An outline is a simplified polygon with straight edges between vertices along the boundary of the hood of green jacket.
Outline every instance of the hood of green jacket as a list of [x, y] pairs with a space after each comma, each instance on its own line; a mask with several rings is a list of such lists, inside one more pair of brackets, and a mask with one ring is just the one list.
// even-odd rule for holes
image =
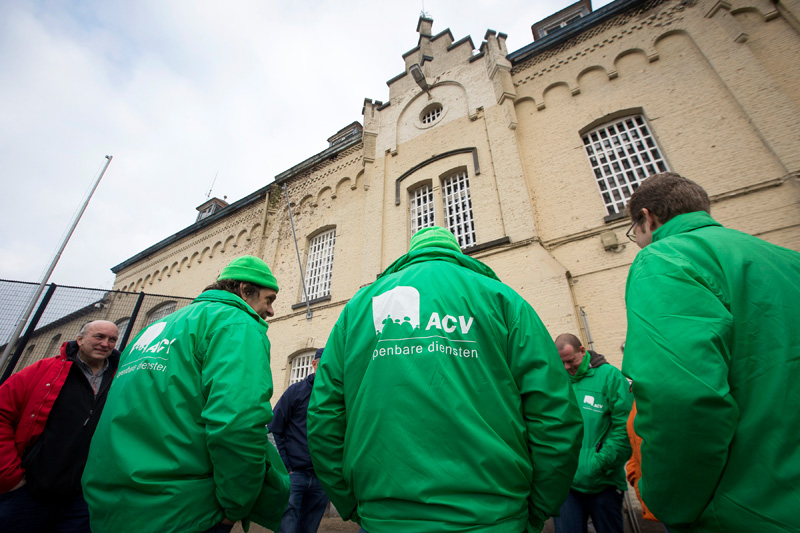
[[236, 307], [244, 311], [257, 321], [260, 327], [267, 331], [269, 326], [267, 322], [256, 313], [249, 304], [248, 304], [240, 297], [230, 292], [222, 290], [210, 290], [202, 293], [193, 300], [192, 304], [207, 302], [217, 302]]
[[591, 356], [589, 352], [587, 351], [580, 365], [574, 375], [569, 373], [570, 381], [573, 383], [580, 381], [585, 376], [593, 374], [594, 369], [590, 368], [590, 362]]
[[474, 272], [495, 280], [500, 281], [492, 269], [483, 263], [464, 254], [447, 248], [435, 247], [426, 247], [413, 250], [394, 261], [378, 278], [379, 279], [390, 275], [416, 264], [433, 260], [437, 260], [444, 261], [464, 267]]
[[722, 225], [712, 218], [711, 215], [704, 211], [698, 211], [679, 215], [671, 219], [654, 231], [652, 238], [653, 243], [671, 236], [681, 234], [705, 227], [718, 226]]

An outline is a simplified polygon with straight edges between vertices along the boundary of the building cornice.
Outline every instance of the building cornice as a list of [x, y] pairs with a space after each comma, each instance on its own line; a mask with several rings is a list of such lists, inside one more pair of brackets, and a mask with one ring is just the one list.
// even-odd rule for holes
[[614, 17], [637, 6], [651, 2], [653, 0], [618, 0], [604, 6], [597, 10], [568, 25], [562, 30], [545, 36], [518, 50], [507, 54], [507, 58], [514, 66], [547, 50], [564, 43], [570, 39], [585, 32], [591, 28], [601, 24]]

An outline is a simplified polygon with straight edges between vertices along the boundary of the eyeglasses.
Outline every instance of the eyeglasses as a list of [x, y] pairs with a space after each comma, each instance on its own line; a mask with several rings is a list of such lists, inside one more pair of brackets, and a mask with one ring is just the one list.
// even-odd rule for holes
[[639, 221], [634, 221], [626, 233], [626, 237], [631, 241], [635, 243], [636, 241], [636, 236], [634, 232], [633, 231], [638, 222]]

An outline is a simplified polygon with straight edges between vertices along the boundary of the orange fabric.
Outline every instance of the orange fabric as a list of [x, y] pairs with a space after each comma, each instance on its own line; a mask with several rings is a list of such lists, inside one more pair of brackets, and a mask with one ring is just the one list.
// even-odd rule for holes
[[627, 430], [632, 450], [632, 454], [631, 458], [626, 465], [626, 476], [629, 483], [634, 487], [637, 497], [641, 504], [644, 518], [648, 520], [659, 521], [648, 509], [642, 499], [638, 487], [638, 482], [641, 477], [641, 453], [640, 449], [642, 440], [634, 431], [634, 421], [637, 411], [635, 401], [634, 403], [627, 422]]

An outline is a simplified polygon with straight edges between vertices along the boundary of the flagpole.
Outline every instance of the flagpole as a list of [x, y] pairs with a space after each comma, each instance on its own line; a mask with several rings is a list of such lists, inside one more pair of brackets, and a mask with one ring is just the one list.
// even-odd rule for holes
[[92, 196], [97, 188], [113, 157], [109, 155], [105, 155], [106, 161], [104, 166], [80, 210], [77, 214], [72, 224], [39, 285], [28, 306], [7, 343], [4, 351], [0, 359], [0, 368], [2, 368], [6, 362], [33, 310], [60, 258], [77, 225], [85, 211]]
[[306, 319], [309, 320], [313, 317], [310, 307], [307, 290], [305, 283], [303, 268], [299, 252], [293, 219], [290, 201], [287, 188], [283, 183], [282, 188], [286, 196], [287, 206], [293, 235], [293, 239], [295, 244], [298, 262], [300, 270], [302, 287], [307, 310]]

